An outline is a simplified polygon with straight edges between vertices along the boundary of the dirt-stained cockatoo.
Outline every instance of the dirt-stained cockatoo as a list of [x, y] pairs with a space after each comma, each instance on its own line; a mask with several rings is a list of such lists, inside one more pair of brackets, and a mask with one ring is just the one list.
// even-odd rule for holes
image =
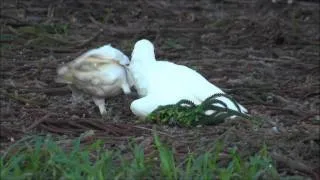
[[[143, 39], [136, 42], [132, 54], [131, 61], [129, 67], [129, 71], [132, 77], [133, 77], [134, 85], [138, 93], [141, 98], [132, 102], [130, 108], [133, 113], [139, 117], [144, 118], [157, 108], [160, 105], [174, 104], [183, 99], [187, 99], [192, 101], [196, 104], [199, 104], [211, 95], [219, 93], [224, 93], [221, 89], [212, 84], [208, 81], [200, 74], [194, 70], [182, 65], [178, 65], [167, 61], [156, 61], [155, 57], [154, 46], [150, 41]], [[228, 99], [224, 97], [219, 97], [218, 99], [226, 103], [228, 108], [237, 111], [237, 107]], [[244, 107], [239, 104], [241, 112], [246, 113], [247, 111]]]
[[106, 45], [96, 49], [90, 50], [74, 60], [62, 66], [57, 69], [57, 75], [56, 82], [68, 84], [72, 91], [72, 95], [74, 100], [75, 100], [79, 97], [79, 93], [85, 93], [91, 95], [94, 102], [99, 108], [101, 115], [106, 115], [107, 113], [105, 106], [105, 98], [118, 95], [123, 91], [125, 94], [129, 94], [131, 92], [130, 88], [132, 85], [125, 66], [129, 64], [129, 58], [119, 50], [114, 48], [110, 45]]

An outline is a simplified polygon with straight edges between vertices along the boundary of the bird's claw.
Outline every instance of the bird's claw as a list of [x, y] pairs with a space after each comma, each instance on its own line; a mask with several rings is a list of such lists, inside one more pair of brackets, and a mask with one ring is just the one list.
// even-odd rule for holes
[[110, 116], [110, 113], [106, 111], [105, 111], [101, 113], [101, 116], [103, 120], [108, 120]]
[[109, 110], [104, 109], [104, 110], [100, 112], [101, 114], [102, 119], [105, 120], [110, 120], [112, 116], [112, 108], [107, 109]]

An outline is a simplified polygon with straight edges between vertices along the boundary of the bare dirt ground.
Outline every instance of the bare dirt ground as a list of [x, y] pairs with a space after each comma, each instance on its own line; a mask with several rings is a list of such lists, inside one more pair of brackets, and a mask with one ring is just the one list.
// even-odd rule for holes
[[[141, 0], [137, 1], [67, 0], [56, 1], [44, 0], [31, 0], [17, 1], [1, 0], [1, 85], [0, 90], [1, 116], [1, 150], [21, 138], [29, 134], [42, 134], [51, 133], [65, 139], [71, 139], [91, 129], [96, 131], [82, 143], [89, 143], [94, 139], [104, 139], [108, 148], [125, 149], [126, 144], [133, 139], [145, 147], [146, 153], [150, 153], [152, 144], [152, 127], [155, 126], [160, 136], [175, 149], [177, 157], [184, 157], [189, 150], [201, 153], [212, 148], [217, 140], [222, 140], [229, 147], [236, 147], [243, 156], [251, 155], [259, 150], [265, 144], [277, 164], [277, 168], [282, 175], [298, 175], [315, 179], [319, 178], [320, 166], [320, 137], [319, 133], [320, 115], [319, 47], [320, 43], [319, 22], [319, 1], [295, 1], [294, 5], [281, 4], [272, 4], [271, 1], [227, 0], [172, 1], [168, 0], [152, 1]], [[57, 66], [73, 59], [87, 50], [108, 43], [130, 55], [135, 41], [145, 37], [156, 45], [156, 56], [160, 59], [165, 59], [197, 69], [201, 73], [210, 81], [225, 90], [249, 109], [251, 114], [257, 115], [263, 118], [263, 124], [258, 127], [251, 123], [243, 120], [226, 122], [216, 126], [184, 128], [150, 124], [135, 124], [136, 119], [130, 111], [129, 106], [133, 99], [123, 95], [107, 100], [111, 115], [108, 120], [102, 120], [96, 106], [91, 102], [75, 105], [70, 104], [71, 93], [65, 86], [54, 82]]]

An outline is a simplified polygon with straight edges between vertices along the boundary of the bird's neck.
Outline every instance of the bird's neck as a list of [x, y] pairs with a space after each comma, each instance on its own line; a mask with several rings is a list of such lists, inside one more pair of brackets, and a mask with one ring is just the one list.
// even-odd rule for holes
[[131, 61], [137, 63], [141, 64], [145, 64], [152, 63], [156, 61], [155, 56], [154, 50], [148, 50], [134, 49], [132, 53], [132, 57]]
[[136, 65], [134, 66], [139, 66], [143, 67], [141, 66], [147, 67], [153, 65], [155, 62], [156, 64], [156, 59], [154, 58], [132, 58], [131, 63], [132, 64]]

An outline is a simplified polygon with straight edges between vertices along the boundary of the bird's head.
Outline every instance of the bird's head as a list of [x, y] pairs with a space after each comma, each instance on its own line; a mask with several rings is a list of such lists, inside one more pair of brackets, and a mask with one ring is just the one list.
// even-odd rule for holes
[[117, 49], [112, 47], [110, 44], [109, 47], [112, 51], [113, 49], [113, 54], [112, 52], [114, 59], [115, 59], [120, 63], [118, 64], [125, 65], [129, 65], [130, 63], [130, 59], [129, 61], [128, 55], [127, 57], [124, 53]]
[[130, 62], [129, 58], [125, 55], [123, 54], [121, 59], [119, 61], [120, 64], [123, 65], [129, 65], [130, 63]]
[[156, 61], [155, 57], [154, 46], [149, 40], [143, 39], [138, 41], [137, 41], [134, 46], [134, 48], [132, 52], [131, 59], [132, 62], [140, 62], [145, 63], [152, 62]]

